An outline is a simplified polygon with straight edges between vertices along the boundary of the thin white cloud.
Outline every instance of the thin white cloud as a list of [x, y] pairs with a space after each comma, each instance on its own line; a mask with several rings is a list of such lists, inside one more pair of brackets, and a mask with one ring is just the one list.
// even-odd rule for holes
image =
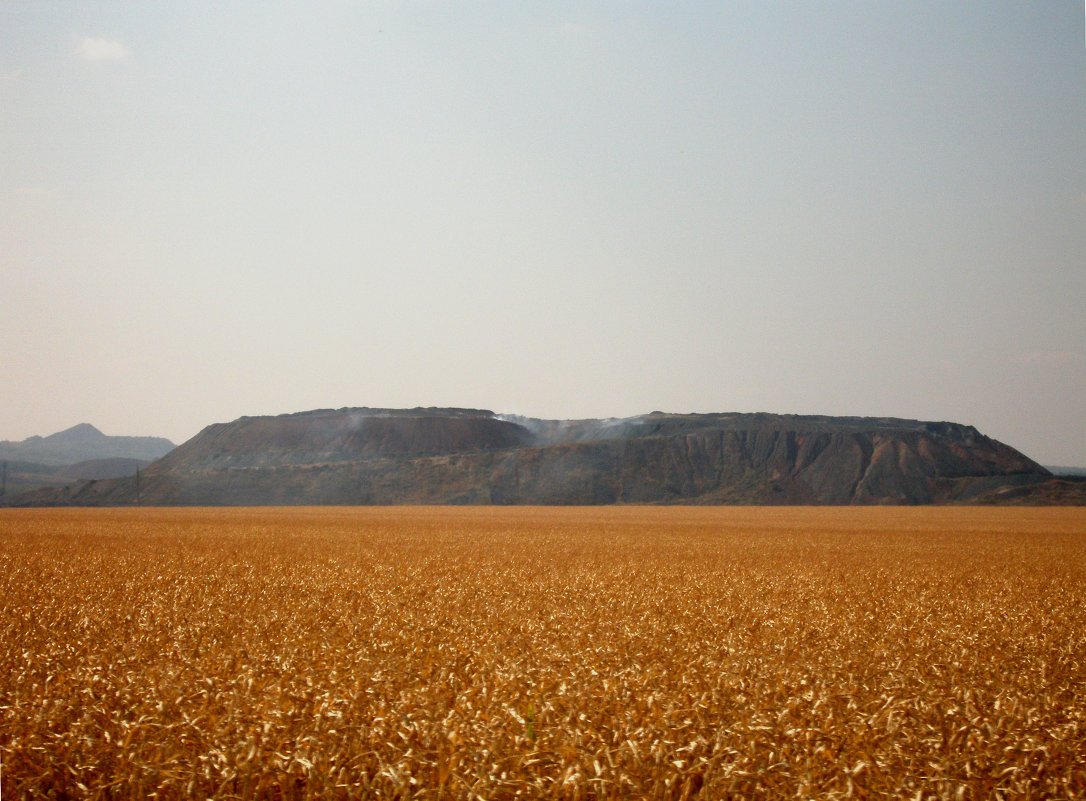
[[0, 109], [6, 106], [8, 98], [12, 96], [18, 92], [23, 70], [20, 68], [0, 73]]
[[122, 41], [101, 38], [87, 37], [80, 37], [76, 49], [77, 55], [87, 61], [96, 62], [113, 62], [124, 61], [131, 55], [131, 51]]
[[49, 187], [33, 185], [21, 186], [16, 189], [16, 193], [20, 196], [26, 198], [48, 198], [52, 197], [56, 194], [56, 190]]
[[1033, 351], [1022, 354], [1015, 361], [1022, 365], [1037, 365], [1053, 367], [1067, 367], [1078, 364], [1086, 363], [1086, 356], [1076, 351], [1052, 350], [1048, 351]]

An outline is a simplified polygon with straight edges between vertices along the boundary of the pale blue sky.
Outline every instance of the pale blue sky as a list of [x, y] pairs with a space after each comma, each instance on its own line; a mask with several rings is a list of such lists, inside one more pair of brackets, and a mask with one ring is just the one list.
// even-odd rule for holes
[[246, 415], [346, 406], [460, 405], [553, 418], [628, 415], [651, 411], [748, 411], [899, 416], [967, 422], [1046, 463], [1086, 464], [1086, 59], [1081, 2], [962, 2], [373, 2], [188, 4], [0, 2], [0, 439], [19, 439], [88, 421], [110, 434], [165, 435], [180, 443], [205, 425]]

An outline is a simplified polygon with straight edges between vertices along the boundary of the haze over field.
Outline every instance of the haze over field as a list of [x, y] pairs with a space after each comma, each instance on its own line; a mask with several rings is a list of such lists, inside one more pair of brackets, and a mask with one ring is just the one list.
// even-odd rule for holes
[[1086, 464], [1086, 56], [1081, 2], [778, 2], [762, 4], [333, 2], [287, 8], [236, 2], [191, 8], [131, 3], [43, 4], [0, 1], [0, 439], [18, 440], [90, 421], [108, 434], [164, 436], [180, 444], [206, 425], [239, 417], [333, 407], [477, 406], [549, 419], [626, 416], [654, 411], [872, 415], [964, 422], [1046, 464]]

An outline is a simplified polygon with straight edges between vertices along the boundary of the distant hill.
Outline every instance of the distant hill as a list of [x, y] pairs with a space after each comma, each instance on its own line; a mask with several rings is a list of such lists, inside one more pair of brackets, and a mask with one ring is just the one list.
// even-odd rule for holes
[[157, 437], [107, 436], [89, 423], [83, 423], [49, 436], [33, 436], [21, 441], [0, 441], [0, 460], [20, 461], [49, 465], [70, 465], [85, 461], [112, 458], [125, 458], [142, 460], [148, 462], [163, 456], [176, 446], [169, 440]]
[[0, 491], [0, 502], [7, 501], [27, 491], [42, 488], [55, 489], [78, 481], [114, 478], [134, 475], [136, 469], [146, 466], [175, 447], [168, 439], [153, 437], [106, 436], [92, 425], [83, 423], [50, 436], [34, 436], [21, 441], [0, 441], [0, 470], [4, 471]]
[[[897, 419], [750, 414], [673, 414], [657, 412], [625, 419], [550, 420], [494, 414], [487, 410], [418, 408], [405, 410], [358, 408], [316, 411], [270, 417], [247, 417], [207, 428], [142, 471], [139, 501], [149, 505], [380, 504], [595, 504], [626, 503], [763, 504], [905, 504], [997, 502], [1011, 490], [1015, 503], [1029, 502], [1030, 487], [1053, 480], [1048, 470], [1010, 447], [961, 424]], [[123, 478], [87, 482], [61, 490], [43, 490], [16, 500], [28, 504], [126, 505], [137, 501], [135, 480]], [[1064, 502], [1073, 495], [1062, 491], [1039, 497], [1039, 502]]]

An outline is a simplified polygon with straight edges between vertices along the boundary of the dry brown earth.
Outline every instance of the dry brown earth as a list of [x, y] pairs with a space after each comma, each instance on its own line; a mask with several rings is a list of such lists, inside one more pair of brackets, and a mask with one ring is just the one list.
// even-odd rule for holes
[[1086, 515], [1083, 509], [901, 508], [402, 508], [0, 510], [0, 789], [4, 798], [847, 798], [1082, 798], [1086, 793]]

